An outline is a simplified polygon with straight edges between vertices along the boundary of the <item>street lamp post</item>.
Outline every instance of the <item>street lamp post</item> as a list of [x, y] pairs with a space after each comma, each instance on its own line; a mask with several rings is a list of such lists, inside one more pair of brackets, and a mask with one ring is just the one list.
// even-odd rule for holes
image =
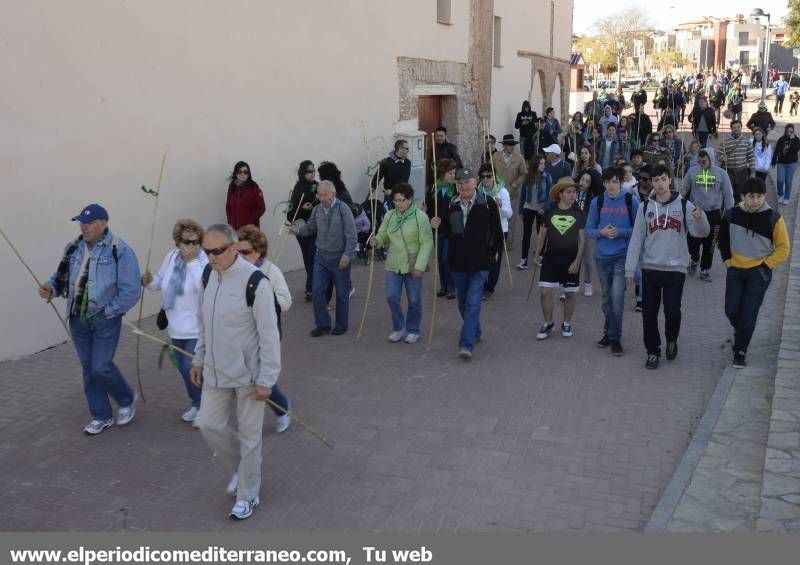
[[760, 8], [756, 8], [751, 11], [751, 17], [760, 18], [766, 15], [767, 21], [766, 35], [765, 42], [764, 55], [762, 67], [762, 81], [761, 102], [765, 102], [768, 77], [768, 72], [770, 41], [770, 14], [765, 12]]

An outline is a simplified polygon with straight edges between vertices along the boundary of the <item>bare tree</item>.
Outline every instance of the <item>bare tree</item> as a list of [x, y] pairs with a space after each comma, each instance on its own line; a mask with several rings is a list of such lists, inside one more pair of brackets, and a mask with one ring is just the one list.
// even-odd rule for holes
[[609, 15], [596, 21], [592, 27], [598, 41], [602, 43], [605, 48], [617, 61], [617, 83], [619, 86], [621, 79], [621, 70], [626, 58], [634, 53], [634, 45], [637, 40], [644, 40], [652, 30], [652, 26], [646, 13], [636, 6], [630, 6], [623, 10]]

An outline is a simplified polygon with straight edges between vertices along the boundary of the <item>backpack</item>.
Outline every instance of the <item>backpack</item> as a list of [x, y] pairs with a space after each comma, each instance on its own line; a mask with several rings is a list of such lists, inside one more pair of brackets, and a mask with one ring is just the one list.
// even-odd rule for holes
[[[259, 284], [263, 279], [269, 280], [267, 276], [260, 270], [256, 270], [249, 277], [245, 294], [247, 307], [252, 308], [256, 297], [256, 291]], [[273, 292], [274, 305], [277, 318], [277, 324], [279, 332], [279, 338], [282, 339], [281, 309], [274, 291]], [[212, 268], [210, 264], [206, 264], [202, 274], [202, 286], [204, 290], [207, 286], [210, 276]]]
[[[625, 203], [628, 213], [629, 221], [632, 228], [634, 224], [634, 220], [632, 208], [633, 196], [630, 192], [625, 192]], [[605, 191], [597, 196], [598, 225], [595, 227], [599, 227], [599, 215], [602, 208], [604, 204], [604, 199]]]

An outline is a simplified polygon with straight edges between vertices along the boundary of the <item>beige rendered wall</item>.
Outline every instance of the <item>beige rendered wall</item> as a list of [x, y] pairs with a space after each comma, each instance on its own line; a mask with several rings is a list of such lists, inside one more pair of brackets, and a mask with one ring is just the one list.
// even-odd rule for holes
[[[531, 76], [531, 59], [516, 55], [520, 51], [550, 56], [550, 20], [551, 0], [530, 0], [523, 2], [515, 0], [494, 0], [495, 15], [502, 17], [502, 32], [501, 67], [493, 68], [492, 90], [491, 132], [500, 140], [504, 134], [511, 133], [518, 137], [519, 132], [513, 128], [516, 115], [520, 110], [522, 101], [526, 99], [531, 100], [533, 110], [542, 115], [543, 106], [547, 106], [551, 92], [547, 92], [542, 96], [540, 79], [537, 75]], [[572, 0], [555, 0], [553, 57], [569, 60], [571, 42]]]
[[[0, 90], [2, 201], [0, 224], [41, 279], [54, 272], [65, 243], [78, 233], [69, 218], [89, 202], [99, 201], [109, 209], [113, 231], [132, 245], [144, 265], [154, 201], [138, 187], [155, 185], [162, 151], [169, 151], [160, 204], [151, 269], [155, 269], [171, 246], [171, 227], [177, 217], [192, 217], [206, 225], [224, 220], [226, 178], [237, 159], [248, 161], [265, 194], [268, 210], [261, 224], [276, 246], [280, 215], [272, 216], [273, 207], [288, 196], [299, 160], [335, 160], [357, 200], [366, 196], [365, 167], [387, 152], [398, 115], [397, 56], [466, 62], [468, 45], [469, 0], [453, 0], [453, 25], [436, 24], [436, 1], [410, 0], [401, 4], [363, 0], [332, 2], [297, 0], [289, 2], [246, 0], [35, 1], [4, 0], [0, 5], [0, 75], [5, 79]], [[36, 352], [63, 339], [63, 330], [50, 309], [37, 296], [32, 280], [4, 243], [0, 242], [0, 262], [3, 266], [0, 360]], [[280, 265], [285, 270], [301, 267], [297, 243], [288, 240]], [[156, 312], [161, 297], [150, 293], [145, 304], [146, 315]], [[521, 99], [524, 88], [512, 98]]]

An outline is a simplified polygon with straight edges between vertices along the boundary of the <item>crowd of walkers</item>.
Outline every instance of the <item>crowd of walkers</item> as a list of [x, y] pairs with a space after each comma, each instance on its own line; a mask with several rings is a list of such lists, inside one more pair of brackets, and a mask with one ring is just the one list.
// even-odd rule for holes
[[[313, 338], [350, 332], [351, 268], [355, 257], [383, 261], [390, 325], [389, 342], [417, 343], [423, 332], [423, 278], [438, 282], [437, 299], [455, 300], [463, 322], [456, 351], [463, 360], [471, 359], [482, 336], [481, 303], [492, 300], [505, 263], [511, 275], [508, 253], [516, 253], [518, 271], [530, 271], [539, 289], [542, 325], [530, 338], [546, 340], [556, 331], [556, 303], [561, 302], [560, 335], [571, 339], [579, 293], [591, 297], [600, 284], [604, 325], [596, 345], [616, 356], [624, 355], [622, 331], [626, 291], [634, 291], [636, 312], [641, 312], [646, 369], [657, 369], [663, 353], [668, 361], [678, 356], [682, 295], [687, 274], [710, 283], [715, 248], [727, 267], [724, 308], [733, 330], [733, 366], [743, 368], [759, 309], [775, 268], [789, 256], [789, 240], [783, 217], [765, 202], [765, 178], [774, 167], [780, 204], [789, 203], [800, 143], [790, 123], [773, 147], [767, 138], [776, 125], [764, 105], [746, 123], [753, 137], [745, 136], [736, 108], [738, 81], [706, 87], [699, 76], [690, 81], [668, 79], [656, 95], [657, 127], [644, 110], [648, 95], [641, 87], [631, 96], [632, 114], [622, 93], [594, 92], [584, 111], [575, 113], [563, 130], [551, 107], [539, 118], [526, 100], [515, 122], [520, 135], [504, 134], [499, 151], [488, 135], [480, 164], [466, 165], [442, 126], [433, 135], [428, 183], [421, 195], [410, 184], [409, 142], [399, 138], [387, 157], [377, 164], [366, 201], [355, 203], [335, 163], [300, 162], [281, 230], [297, 238], [305, 269], [304, 298], [313, 304]], [[292, 305], [292, 296], [259, 225], [267, 205], [247, 162], [239, 161], [230, 176], [226, 202], [227, 223], [204, 227], [188, 217], [174, 222], [172, 246], [155, 273], [141, 272], [135, 251], [110, 231], [108, 210], [92, 203], [71, 219], [80, 225], [80, 235], [66, 245], [56, 272], [38, 289], [42, 299], [65, 298], [70, 330], [83, 371], [84, 390], [92, 419], [83, 431], [95, 436], [114, 424], [122, 426], [134, 420], [137, 397], [113, 361], [125, 313], [140, 301], [142, 290], [162, 293], [158, 326], [169, 334], [172, 358], [186, 390], [188, 407], [180, 419], [197, 427], [232, 475], [227, 491], [236, 498], [230, 516], [247, 519], [260, 501], [262, 427], [266, 403], [273, 409], [277, 433], [291, 426], [291, 400], [279, 389], [281, 317]], [[732, 95], [730, 134], [721, 136], [716, 151], [707, 142], [719, 132], [718, 90]], [[688, 144], [677, 134], [684, 118], [688, 118], [693, 138]], [[515, 251], [516, 217], [521, 216], [521, 242]], [[663, 341], [658, 322], [662, 309], [665, 322]], [[686, 114], [681, 102], [691, 100], [692, 109]]]

